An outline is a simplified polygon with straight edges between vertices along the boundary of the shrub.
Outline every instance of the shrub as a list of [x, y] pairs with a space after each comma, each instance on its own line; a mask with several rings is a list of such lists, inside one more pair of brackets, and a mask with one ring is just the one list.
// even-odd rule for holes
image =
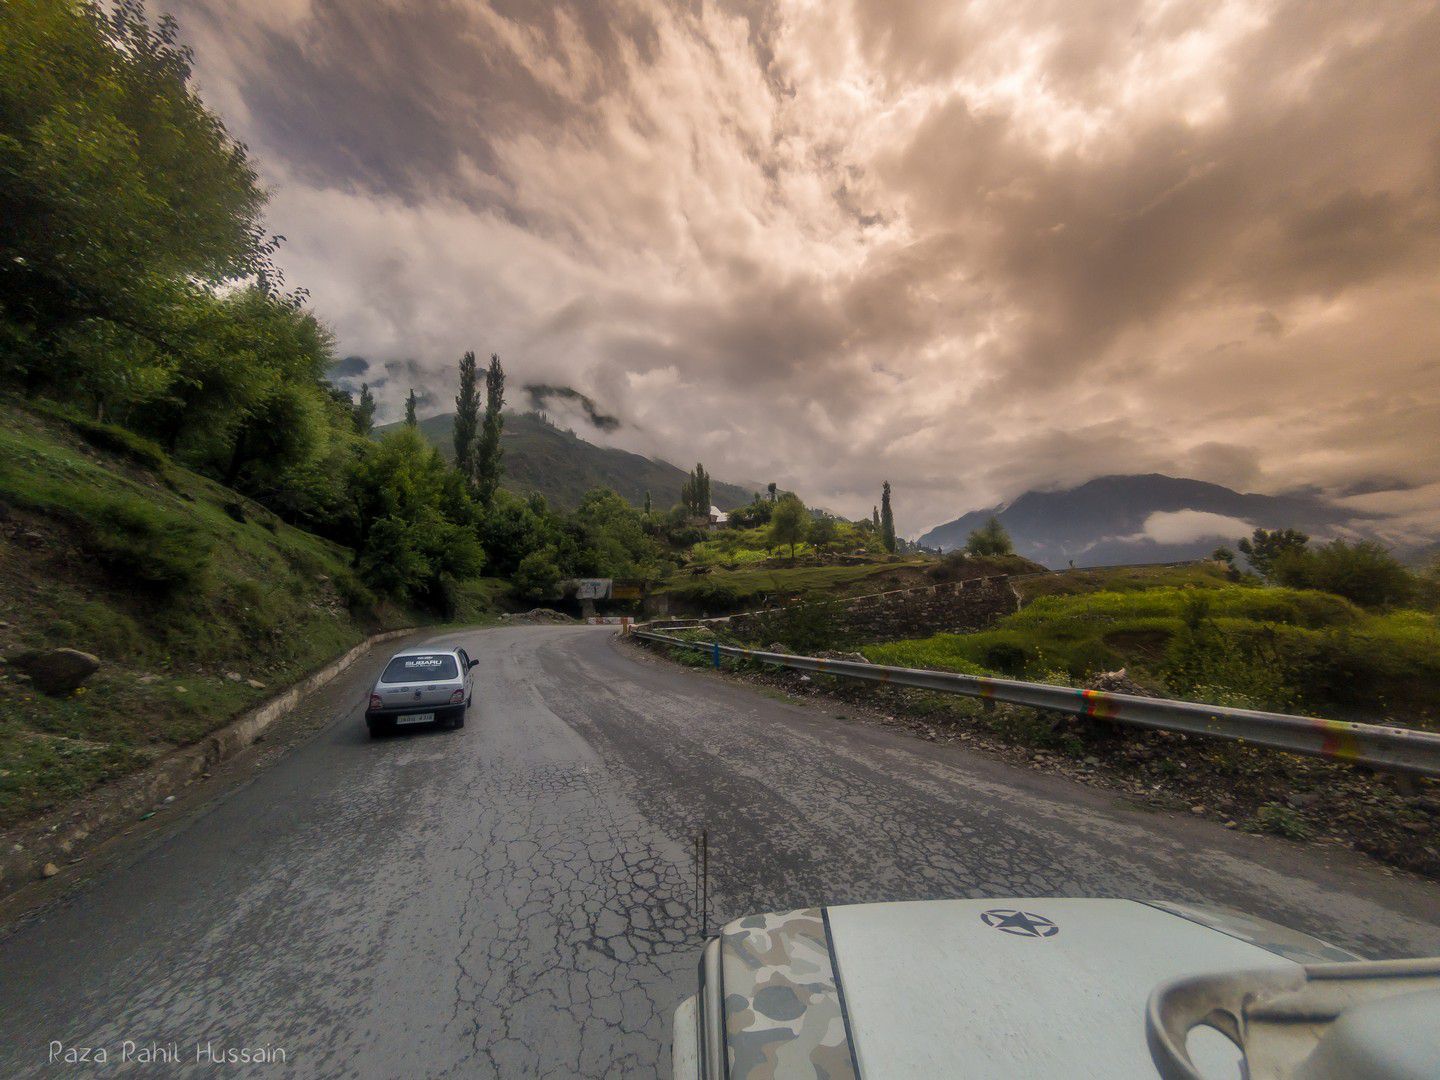
[[739, 607], [745, 597], [733, 586], [723, 583], [702, 582], [674, 592], [674, 596], [684, 604], [698, 608], [708, 613], [720, 613], [732, 611]]
[[556, 561], [556, 553], [552, 547], [530, 553], [521, 559], [513, 577], [514, 588], [519, 595], [527, 600], [538, 601], [554, 598], [561, 578], [561, 573]]
[[1313, 832], [1302, 816], [1292, 809], [1277, 803], [1266, 803], [1258, 808], [1251, 827], [1252, 831], [1262, 832], [1295, 840], [1309, 839]]

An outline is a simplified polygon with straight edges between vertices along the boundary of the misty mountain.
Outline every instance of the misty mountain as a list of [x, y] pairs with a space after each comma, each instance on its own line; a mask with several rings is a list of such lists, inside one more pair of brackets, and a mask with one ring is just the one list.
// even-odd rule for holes
[[[689, 470], [623, 450], [597, 446], [553, 425], [534, 413], [506, 413], [502, 441], [505, 469], [502, 486], [520, 493], [540, 492], [556, 509], [573, 510], [587, 491], [597, 487], [611, 487], [637, 507], [643, 504], [646, 491], [650, 492], [655, 510], [665, 511], [678, 501]], [[449, 460], [453, 460], [453, 413], [420, 419], [417, 429]], [[757, 489], [712, 480], [712, 502], [723, 510], [733, 509], [749, 502]], [[380, 433], [398, 426], [393, 423], [375, 429]]]
[[921, 535], [920, 544], [947, 550], [963, 546], [969, 533], [996, 515], [1012, 537], [1017, 553], [1056, 569], [1073, 561], [1078, 566], [1171, 561], [1205, 557], [1223, 542], [1230, 545], [1256, 528], [1296, 527], [1320, 539], [1364, 525], [1361, 516], [1312, 495], [1269, 495], [1238, 492], [1217, 484], [1156, 474], [1104, 476], [1065, 491], [1028, 492], [1009, 503], [971, 512]]

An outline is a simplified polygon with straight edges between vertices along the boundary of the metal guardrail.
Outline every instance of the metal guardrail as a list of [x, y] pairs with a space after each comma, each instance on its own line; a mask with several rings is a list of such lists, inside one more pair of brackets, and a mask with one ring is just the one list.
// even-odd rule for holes
[[639, 639], [709, 653], [718, 668], [721, 656], [737, 657], [809, 672], [955, 694], [1068, 713], [1135, 726], [1224, 739], [1390, 771], [1440, 777], [1440, 735], [1406, 728], [1322, 719], [1010, 680], [767, 652], [707, 642], [696, 642], [636, 627], [630, 633]]

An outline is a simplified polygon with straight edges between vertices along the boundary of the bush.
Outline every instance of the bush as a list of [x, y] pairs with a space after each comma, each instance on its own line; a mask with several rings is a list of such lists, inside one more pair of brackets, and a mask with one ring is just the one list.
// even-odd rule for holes
[[736, 610], [748, 596], [742, 594], [732, 586], [723, 583], [702, 582], [673, 592], [673, 596], [682, 603], [699, 609], [707, 613], [724, 613]]
[[756, 621], [747, 635], [763, 646], [776, 641], [792, 650], [802, 654], [822, 650], [840, 648], [850, 641], [844, 630], [842, 605], [828, 598], [780, 608], [768, 613]]
[[970, 534], [967, 540], [965, 550], [973, 555], [988, 556], [1008, 555], [1013, 553], [1013, 543], [1008, 533], [996, 517], [992, 516], [984, 525]]
[[1302, 816], [1292, 809], [1277, 803], [1268, 803], [1258, 807], [1250, 831], [1262, 832], [1295, 840], [1305, 840], [1311, 836], [1312, 831]]
[[1033, 652], [1013, 643], [1005, 641], [997, 641], [986, 648], [983, 655], [984, 664], [989, 669], [1009, 675], [1020, 675], [1024, 672], [1034, 657]]
[[513, 577], [514, 588], [521, 597], [533, 601], [541, 601], [555, 598], [561, 576], [553, 547], [529, 553], [521, 559]]

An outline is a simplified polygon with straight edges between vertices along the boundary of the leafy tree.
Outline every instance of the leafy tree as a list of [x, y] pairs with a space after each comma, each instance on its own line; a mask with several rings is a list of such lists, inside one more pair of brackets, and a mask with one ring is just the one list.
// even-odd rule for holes
[[872, 524], [874, 529], [878, 534], [881, 530], [881, 520], [879, 506], [872, 506]]
[[269, 261], [278, 240], [264, 236], [260, 216], [266, 198], [246, 153], [190, 88], [191, 55], [177, 43], [177, 25], [167, 15], [152, 26], [138, 0], [101, 5], [62, 0], [8, 0], [0, 9], [0, 206], [0, 323], [0, 369], [36, 385], [73, 385], [79, 356], [98, 342], [110, 358], [132, 353], [127, 369], [179, 350], [190, 303], [205, 287], [250, 276], [272, 293], [279, 276]]
[[646, 518], [650, 517], [652, 513], [652, 500], [650, 491], [646, 490], [644, 496], [643, 512]]
[[702, 464], [698, 464], [687, 476], [687, 480], [682, 487], [681, 502], [689, 517], [708, 517], [712, 505], [711, 494], [711, 481]]
[[578, 567], [581, 572], [598, 576], [625, 577], [642, 576], [659, 561], [661, 552], [655, 541], [646, 533], [641, 515], [622, 497], [611, 489], [601, 488], [587, 492], [573, 516], [578, 530]]
[[891, 507], [891, 487], [887, 479], [882, 486], [882, 499], [880, 509], [880, 529], [882, 542], [887, 552], [894, 554], [896, 547], [896, 538], [893, 515]]
[[475, 468], [477, 492], [482, 506], [489, 507], [493, 502], [503, 474], [503, 452], [501, 446], [503, 423], [504, 388], [505, 376], [498, 354], [492, 354], [486, 374], [486, 401], [482, 427], [476, 452]]
[[1211, 555], [1211, 559], [1233, 567], [1235, 559], [1235, 553], [1229, 548], [1222, 545], [1214, 550]]
[[772, 516], [775, 504], [767, 498], [757, 497], [749, 504], [729, 512], [729, 524], [735, 529], [749, 529], [768, 524]]
[[405, 405], [404, 423], [406, 427], [415, 428], [417, 425], [417, 397], [412, 387], [407, 397]]
[[774, 481], [767, 484], [767, 491], [769, 502], [774, 503], [777, 499], [777, 485]]
[[530, 553], [521, 560], [513, 574], [513, 584], [517, 592], [527, 600], [538, 602], [554, 598], [562, 577], [554, 548], [547, 547]]
[[965, 546], [966, 552], [978, 556], [1000, 556], [1013, 554], [1013, 543], [1008, 533], [997, 517], [991, 516], [984, 525], [970, 533]]
[[376, 405], [375, 399], [367, 383], [362, 383], [361, 390], [354, 414], [354, 425], [357, 434], [363, 437], [368, 437], [373, 430]]
[[1367, 607], [1384, 607], [1404, 603], [1416, 590], [1412, 574], [1380, 544], [1368, 539], [1352, 543], [1337, 539], [1313, 550], [1291, 545], [1274, 557], [1270, 569], [1276, 583], [1290, 587], [1314, 589], [1335, 594]]
[[1238, 541], [1237, 548], [1246, 558], [1255, 572], [1268, 581], [1272, 582], [1276, 560], [1286, 552], [1305, 549], [1311, 539], [1308, 535], [1291, 528], [1269, 531], [1256, 527], [1251, 538], [1243, 538]]
[[538, 508], [527, 500], [501, 488], [496, 492], [480, 523], [479, 534], [492, 572], [502, 576], [512, 575], [526, 555], [555, 542], [555, 528], [543, 506]]
[[455, 466], [468, 483], [474, 484], [476, 476], [476, 443], [480, 420], [480, 405], [476, 357], [473, 351], [466, 351], [459, 363], [460, 380], [459, 393], [456, 398], [456, 412], [453, 427]]
[[832, 547], [839, 537], [839, 528], [835, 519], [827, 515], [823, 515], [812, 520], [809, 527], [808, 537], [809, 541], [817, 550], [824, 551]]
[[768, 538], [770, 543], [775, 546], [789, 545], [790, 555], [793, 561], [797, 544], [805, 540], [810, 522], [810, 516], [804, 505], [797, 496], [788, 493], [776, 503], [770, 522]]
[[476, 534], [476, 515], [462, 479], [411, 426], [388, 433], [376, 443], [366, 446], [354, 470], [353, 489], [360, 537], [356, 563], [363, 577], [381, 590], [427, 605], [444, 592], [443, 577], [464, 578], [478, 574], [484, 563], [484, 554]]

